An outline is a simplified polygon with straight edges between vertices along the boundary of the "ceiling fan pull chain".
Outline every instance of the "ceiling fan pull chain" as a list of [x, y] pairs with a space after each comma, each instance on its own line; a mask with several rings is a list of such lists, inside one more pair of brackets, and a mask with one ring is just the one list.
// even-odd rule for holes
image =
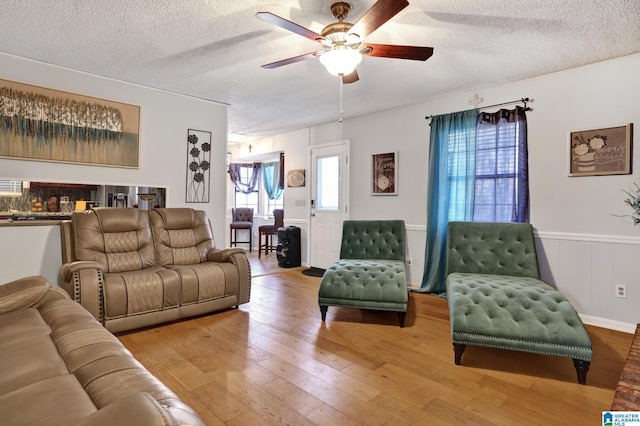
[[339, 82], [339, 90], [340, 104], [340, 108], [339, 123], [343, 123], [343, 112], [344, 114], [343, 107], [343, 85], [342, 76], [339, 76], [338, 80]]

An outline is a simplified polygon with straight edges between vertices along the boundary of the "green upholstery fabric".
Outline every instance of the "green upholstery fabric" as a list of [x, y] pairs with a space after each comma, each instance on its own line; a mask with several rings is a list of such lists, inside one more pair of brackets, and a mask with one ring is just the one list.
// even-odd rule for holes
[[343, 227], [342, 240], [340, 254], [340, 259], [374, 259], [397, 260], [404, 262], [405, 258], [404, 245], [405, 247], [405, 229], [403, 220], [375, 221], [352, 221], [343, 222]]
[[449, 222], [448, 227], [448, 235], [447, 274], [454, 272], [506, 275], [539, 278], [538, 266], [534, 238], [531, 224], [521, 223], [491, 223], [469, 222]]
[[447, 294], [450, 310], [452, 329], [452, 339], [454, 343], [469, 344], [568, 357], [591, 361], [592, 356], [591, 341], [580, 318], [566, 297], [549, 285], [534, 278], [457, 273], [448, 275], [447, 284]]
[[343, 259], [332, 264], [326, 271], [322, 279], [319, 294], [319, 304], [324, 305], [396, 311], [406, 311], [408, 297], [405, 266], [403, 261], [391, 260], [349, 260]]
[[335, 306], [394, 311], [399, 313], [400, 325], [404, 327], [404, 313], [407, 309], [408, 297], [405, 263], [405, 227], [402, 220], [379, 221], [344, 221], [343, 228], [340, 260], [332, 264], [324, 273], [319, 287], [319, 302], [324, 322], [327, 306]]
[[466, 344], [570, 357], [574, 359], [579, 382], [584, 384], [589, 364], [592, 358], [592, 346], [591, 341], [578, 314], [564, 295], [539, 279], [535, 242], [531, 225], [516, 223], [492, 223], [452, 222], [448, 224], [447, 279], [447, 296], [449, 307], [452, 339], [458, 365]]

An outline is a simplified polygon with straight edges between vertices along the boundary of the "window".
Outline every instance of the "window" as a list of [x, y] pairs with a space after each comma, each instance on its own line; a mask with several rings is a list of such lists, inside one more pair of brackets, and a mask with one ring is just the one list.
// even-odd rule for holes
[[429, 171], [427, 195], [427, 235], [424, 272], [420, 291], [439, 293], [445, 292], [447, 252], [447, 224], [451, 221], [482, 221], [527, 222], [529, 209], [526, 128], [526, 109], [518, 106], [513, 110], [500, 110], [495, 113], [488, 113], [469, 110], [432, 117], [429, 152]]
[[494, 114], [482, 113], [479, 118], [477, 127], [467, 132], [451, 132], [448, 137], [448, 148], [447, 163], [449, 186], [449, 221], [470, 220], [480, 222], [521, 222], [527, 217], [528, 201], [526, 182], [527, 173], [526, 158], [526, 122], [517, 120], [511, 121], [502, 117], [490, 119], [484, 116], [493, 118]]
[[484, 222], [510, 222], [514, 220], [514, 206], [517, 205], [519, 185], [518, 164], [520, 142], [518, 138], [520, 122], [506, 123], [500, 127], [494, 126], [478, 126], [476, 134], [476, 161], [474, 211], [473, 220]]
[[[235, 207], [244, 207], [253, 208], [255, 215], [259, 214], [259, 185], [256, 184], [253, 190], [247, 193], [242, 192], [236, 186], [235, 191]], [[252, 176], [254, 172], [254, 168], [250, 167], [238, 167], [239, 181], [242, 182], [249, 182], [252, 180]]]
[[279, 179], [279, 161], [273, 162], [261, 163], [252, 163], [242, 164], [238, 163], [230, 165], [233, 170], [232, 179], [235, 188], [234, 199], [234, 207], [242, 207], [253, 208], [254, 215], [271, 216], [274, 209], [284, 209], [284, 198], [282, 195], [282, 189], [274, 190], [279, 193], [278, 199], [270, 199], [264, 184], [265, 180], [264, 171], [267, 165], [271, 165], [270, 172], [276, 172], [275, 175], [267, 173], [267, 176], [271, 176], [273, 180], [271, 183], [272, 187]]
[[327, 157], [318, 158], [317, 163], [317, 175], [318, 189], [317, 193], [316, 210], [335, 211], [340, 209], [339, 192], [335, 189], [339, 187], [340, 165], [340, 156], [331, 156]]
[[284, 207], [284, 197], [280, 197], [280, 198], [276, 200], [272, 200], [267, 197], [267, 201], [266, 214], [270, 216], [271, 215], [273, 214], [273, 210], [276, 209], [283, 209]]
[[0, 180], [0, 196], [18, 197], [22, 195], [22, 181], [6, 180]]

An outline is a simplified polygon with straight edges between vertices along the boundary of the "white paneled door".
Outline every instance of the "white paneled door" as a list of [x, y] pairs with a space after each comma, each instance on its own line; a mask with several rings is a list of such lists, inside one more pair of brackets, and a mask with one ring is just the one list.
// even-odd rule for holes
[[343, 221], [348, 218], [348, 192], [349, 182], [348, 163], [349, 141], [342, 141], [338, 142], [310, 147], [311, 187], [310, 232], [309, 239], [310, 266], [326, 269], [332, 263], [339, 259], [339, 255]]

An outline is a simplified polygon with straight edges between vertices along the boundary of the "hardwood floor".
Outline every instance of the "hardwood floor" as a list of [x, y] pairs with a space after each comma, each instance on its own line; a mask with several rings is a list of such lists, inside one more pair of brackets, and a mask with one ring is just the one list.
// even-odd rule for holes
[[578, 385], [572, 359], [468, 346], [460, 367], [454, 364], [446, 300], [430, 295], [411, 293], [405, 328], [399, 328], [395, 313], [329, 307], [326, 324], [321, 322], [316, 296], [320, 279], [303, 275], [300, 268], [279, 269], [273, 253], [259, 260], [252, 253], [252, 283], [251, 302], [236, 309], [120, 335], [120, 339], [144, 365], [196, 411], [208, 425], [305, 425], [309, 424], [328, 425], [596, 425], [601, 424], [601, 412], [610, 408], [620, 372], [631, 344], [632, 335], [587, 325], [593, 344], [593, 359], [586, 386]]

